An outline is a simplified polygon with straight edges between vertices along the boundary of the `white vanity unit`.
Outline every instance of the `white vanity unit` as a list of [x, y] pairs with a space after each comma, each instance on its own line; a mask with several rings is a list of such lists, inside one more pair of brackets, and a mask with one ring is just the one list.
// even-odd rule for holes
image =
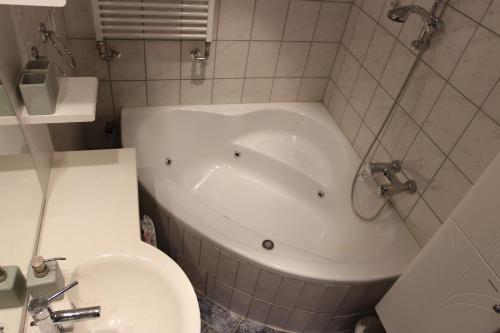
[[[46, 258], [55, 257], [67, 257], [60, 265], [67, 284], [77, 280], [79, 284], [66, 293], [64, 300], [52, 303], [53, 310], [70, 309], [72, 305], [78, 308], [101, 305], [101, 318], [71, 323], [75, 332], [126, 332], [147, 333], [165, 330], [173, 332], [198, 333], [200, 329], [199, 310], [195, 293], [188, 279], [179, 267], [162, 252], [140, 240], [138, 196], [135, 150], [131, 149], [108, 150], [55, 153], [51, 173], [44, 219], [40, 237], [38, 253]], [[29, 327], [29, 315], [25, 332], [40, 332], [38, 327]]]
[[500, 215], [498, 211], [500, 200], [500, 179], [498, 175], [500, 168], [500, 156], [499, 154], [454, 211], [445, 223], [377, 306], [377, 311], [388, 333], [469, 333], [473, 332], [490, 333], [500, 333]]

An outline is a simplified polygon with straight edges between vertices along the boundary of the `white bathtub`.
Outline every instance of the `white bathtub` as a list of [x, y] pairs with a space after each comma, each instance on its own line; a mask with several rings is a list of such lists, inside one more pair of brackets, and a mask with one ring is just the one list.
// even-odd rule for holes
[[[380, 219], [371, 223], [361, 222], [352, 212], [349, 199], [350, 183], [360, 159], [321, 103], [265, 104], [192, 106], [128, 108], [122, 110], [122, 138], [124, 147], [136, 147], [138, 156], [138, 171], [141, 184], [160, 204], [190, 228], [235, 254], [268, 269], [303, 279], [347, 283], [356, 283], [385, 279], [399, 275], [418, 252], [419, 247], [397, 215], [388, 208]], [[273, 240], [275, 247], [271, 252], [261, 246], [264, 239]], [[323, 199], [318, 196], [319, 190], [325, 193]], [[170, 166], [166, 166], [166, 158], [171, 160]], [[235, 158], [235, 152], [239, 152], [239, 158]]]

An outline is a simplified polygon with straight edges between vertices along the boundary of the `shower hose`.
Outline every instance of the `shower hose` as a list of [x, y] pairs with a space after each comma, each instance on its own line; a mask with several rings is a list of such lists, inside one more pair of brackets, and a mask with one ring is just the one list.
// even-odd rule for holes
[[375, 220], [380, 214], [386, 206], [390, 198], [386, 198], [380, 208], [372, 216], [364, 216], [359, 210], [355, 198], [355, 189], [361, 170], [365, 165], [369, 157], [372, 150], [378, 141], [384, 130], [398, 106], [401, 99], [404, 94], [418, 64], [421, 55], [424, 50], [420, 50], [411, 67], [406, 77], [404, 82], [399, 91], [396, 98], [393, 103], [388, 114], [385, 118], [364, 156], [361, 161], [353, 178], [351, 188], [351, 206], [356, 216], [362, 220], [368, 222]]

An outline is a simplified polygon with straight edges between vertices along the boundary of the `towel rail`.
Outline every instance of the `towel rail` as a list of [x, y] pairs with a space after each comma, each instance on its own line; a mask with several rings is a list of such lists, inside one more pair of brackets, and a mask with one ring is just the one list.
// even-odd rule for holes
[[106, 48], [105, 39], [148, 39], [171, 40], [205, 40], [205, 52], [203, 57], [199, 48], [192, 51], [194, 61], [206, 61], [210, 53], [209, 49], [212, 39], [215, 0], [182, 0], [179, 4], [178, 0], [165, 0], [154, 2], [137, 0], [133, 1], [113, 0], [91, 0], [92, 9], [96, 34], [97, 46], [102, 59], [108, 61], [117, 61], [121, 55], [118, 50]]

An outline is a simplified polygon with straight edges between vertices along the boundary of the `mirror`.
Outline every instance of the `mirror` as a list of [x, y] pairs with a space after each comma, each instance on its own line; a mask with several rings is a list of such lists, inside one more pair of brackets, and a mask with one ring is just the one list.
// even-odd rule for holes
[[[4, 267], [9, 266], [18, 266], [25, 276], [30, 259], [36, 250], [44, 203], [44, 190], [48, 181], [48, 172], [50, 165], [46, 156], [48, 151], [37, 135], [44, 129], [20, 125], [18, 120], [22, 107], [16, 91], [18, 78], [23, 63], [9, 6], [0, 5], [0, 78], [1, 83], [0, 106], [0, 168], [0, 265]], [[25, 318], [24, 306], [14, 308], [0, 309], [0, 333], [20, 332]], [[36, 153], [34, 157], [30, 153], [30, 148]]]

